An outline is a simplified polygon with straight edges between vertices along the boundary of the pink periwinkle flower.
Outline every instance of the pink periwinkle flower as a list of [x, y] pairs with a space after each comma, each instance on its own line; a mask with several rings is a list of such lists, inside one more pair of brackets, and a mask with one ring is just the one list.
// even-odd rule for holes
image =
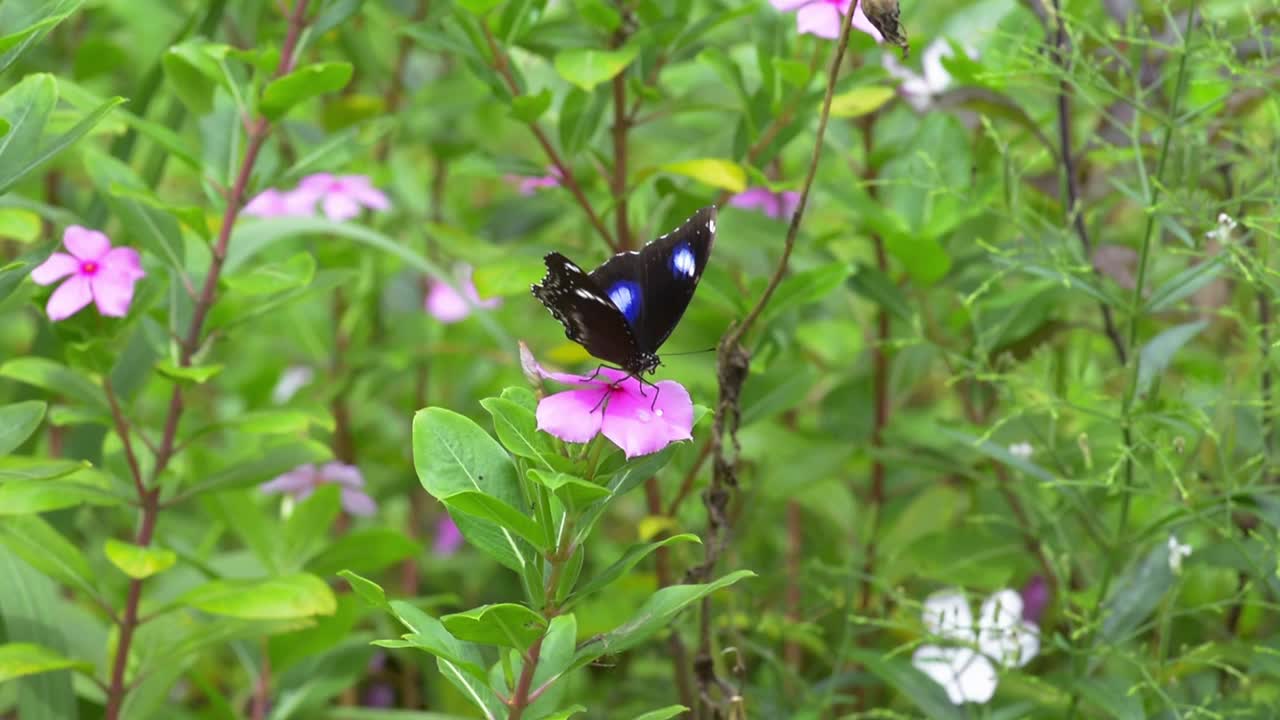
[[456, 553], [464, 543], [464, 539], [459, 529], [451, 516], [446, 513], [441, 515], [436, 524], [432, 552], [436, 557], [449, 557]]
[[318, 173], [304, 177], [295, 192], [308, 207], [318, 201], [325, 216], [334, 221], [344, 221], [358, 216], [363, 208], [381, 211], [390, 209], [390, 201], [384, 193], [373, 187], [370, 179], [363, 175], [345, 175], [337, 176], [327, 173]]
[[55, 252], [31, 272], [32, 281], [40, 285], [49, 285], [63, 278], [68, 277], [50, 296], [46, 310], [51, 321], [59, 321], [69, 317], [93, 302], [102, 316], [121, 317], [126, 315], [132, 300], [136, 282], [145, 276], [138, 252], [130, 247], [112, 247], [108, 235], [76, 225], [65, 228], [62, 243], [70, 253]]
[[560, 186], [562, 181], [559, 171], [552, 166], [547, 175], [539, 176], [504, 175], [504, 179], [515, 186], [521, 195], [529, 196], [541, 189]]
[[537, 428], [568, 442], [587, 443], [600, 433], [622, 449], [628, 459], [657, 452], [673, 442], [692, 439], [693, 407], [688, 391], [677, 382], [668, 379], [649, 386], [619, 370], [603, 367], [593, 376], [549, 372], [537, 366], [539, 376], [578, 388], [547, 396], [541, 399], [536, 410]]
[[1035, 575], [1021, 589], [1019, 593], [1023, 600], [1022, 620], [1035, 625], [1039, 625], [1044, 612], [1049, 603], [1050, 597], [1049, 585], [1043, 576]]
[[468, 317], [474, 308], [491, 309], [501, 305], [501, 298], [480, 299], [476, 288], [472, 280], [472, 269], [468, 266], [462, 266], [456, 284], [462, 291], [462, 295], [447, 283], [436, 281], [430, 281], [424, 302], [425, 310], [440, 322], [446, 324], [456, 323]]
[[[841, 30], [842, 16], [846, 15], [854, 4], [854, 0], [769, 0], [775, 9], [785, 12], [797, 11], [797, 31], [801, 34], [811, 34], [828, 39], [838, 39]], [[852, 22], [854, 28], [873, 37], [878, 43], [883, 41], [882, 35], [871, 23], [862, 10], [861, 3], [857, 4]]]
[[250, 200], [243, 208], [243, 214], [260, 217], [305, 217], [313, 214], [315, 198], [310, 196], [306, 196], [296, 191], [283, 191], [273, 188], [268, 188]]
[[338, 462], [331, 462], [319, 467], [312, 464], [302, 465], [271, 480], [259, 487], [261, 492], [288, 494], [298, 501], [306, 499], [319, 487], [326, 484], [336, 484], [341, 486], [341, 505], [349, 515], [368, 516], [376, 513], [377, 503], [364, 491], [364, 478], [356, 466]]
[[775, 192], [763, 187], [752, 187], [729, 198], [729, 205], [746, 209], [756, 209], [769, 217], [785, 221], [789, 221], [798, 207], [800, 194], [794, 191]]

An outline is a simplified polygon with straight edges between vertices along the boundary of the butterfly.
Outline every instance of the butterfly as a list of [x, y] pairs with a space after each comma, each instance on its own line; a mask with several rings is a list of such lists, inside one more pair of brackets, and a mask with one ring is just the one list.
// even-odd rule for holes
[[558, 251], [544, 256], [547, 273], [540, 284], [531, 285], [532, 292], [564, 326], [567, 338], [583, 346], [594, 357], [613, 364], [633, 376], [654, 372], [661, 363], [657, 352], [678, 323], [691, 300], [709, 258], [716, 231], [717, 207], [709, 206], [699, 210], [676, 229], [645, 245], [641, 250], [616, 254], [589, 274]]

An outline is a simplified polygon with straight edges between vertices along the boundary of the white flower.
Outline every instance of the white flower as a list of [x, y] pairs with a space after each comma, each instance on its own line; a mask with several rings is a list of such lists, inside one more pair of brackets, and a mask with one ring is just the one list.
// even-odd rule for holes
[[1024, 442], [1011, 444], [1008, 448], [1008, 452], [1015, 457], [1022, 459], [1029, 459], [1033, 453], [1033, 448], [1030, 443]]
[[272, 400], [277, 405], [286, 403], [303, 387], [309, 384], [314, 378], [314, 370], [307, 366], [293, 366], [286, 369], [281, 375], [276, 385], [272, 391]]
[[1213, 230], [1206, 232], [1206, 239], [1215, 240], [1220, 243], [1224, 243], [1229, 240], [1232, 233], [1237, 228], [1237, 222], [1226, 213], [1220, 213], [1217, 219], [1217, 227]]
[[1180, 574], [1183, 559], [1190, 556], [1192, 550], [1191, 546], [1180, 543], [1176, 536], [1170, 535], [1168, 542], [1168, 561], [1170, 569], [1175, 575]]
[[[923, 111], [931, 105], [934, 96], [939, 95], [950, 86], [952, 77], [942, 63], [942, 59], [953, 54], [952, 47], [946, 39], [941, 37], [934, 40], [925, 50], [922, 57], [922, 73], [918, 73], [908, 68], [892, 53], [883, 53], [882, 64], [888, 73], [901, 81], [900, 89], [905, 99], [918, 111]], [[969, 47], [964, 47], [967, 56], [977, 59], [977, 51]]]
[[983, 602], [976, 627], [966, 598], [961, 590], [951, 589], [934, 593], [924, 603], [923, 621], [929, 632], [955, 645], [921, 645], [913, 655], [913, 665], [943, 687], [953, 704], [989, 702], [997, 686], [997, 667], [1021, 667], [1039, 652], [1039, 632], [1037, 626], [1022, 619], [1023, 600], [1015, 590], [1003, 589], [994, 593]]

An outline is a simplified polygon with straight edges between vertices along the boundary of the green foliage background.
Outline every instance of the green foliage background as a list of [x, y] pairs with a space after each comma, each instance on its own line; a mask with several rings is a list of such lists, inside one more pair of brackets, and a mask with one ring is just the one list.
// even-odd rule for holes
[[[851, 32], [823, 135], [818, 123], [837, 42], [797, 34], [794, 14], [734, 0], [314, 0], [307, 5], [239, 0], [0, 0], [0, 717], [32, 718], [558, 718], [752, 717], [1271, 718], [1280, 706], [1276, 374], [1278, 136], [1275, 0], [902, 1], [914, 71], [930, 44], [944, 37], [961, 50], [943, 63], [952, 80], [922, 111], [909, 105], [869, 36]], [[660, 375], [684, 383], [700, 410], [692, 441], [631, 464], [602, 443], [586, 452], [540, 436], [540, 454], [595, 483], [634, 489], [594, 505], [601, 519], [573, 554], [581, 582], [609, 578], [564, 614], [540, 584], [560, 545], [543, 549], [535, 574], [511, 572], [475, 542], [448, 558], [430, 550], [441, 513], [479, 516], [446, 498], [413, 421], [436, 422], [523, 484], [528, 461], [503, 433], [493, 398], [523, 428], [536, 401], [521, 373], [517, 341], [557, 367], [595, 367], [528, 293], [551, 249], [589, 265], [669, 230], [704, 204], [721, 205], [714, 256], [667, 353], [714, 347], [754, 308], [779, 266], [789, 225], [725, 200], [757, 186], [809, 193], [794, 248], [777, 290], [742, 340], [752, 360], [741, 398], [735, 488], [715, 484], [713, 427], [722, 389], [716, 353], [668, 355]], [[975, 600], [1040, 576], [1051, 589], [1036, 660], [1006, 672], [991, 704], [955, 706], [909, 659], [928, 637], [919, 618], [926, 596], [956, 586]], [[92, 308], [55, 325], [43, 313], [49, 291], [26, 279], [72, 223], [98, 228], [142, 253], [147, 271], [126, 319], [100, 318]], [[352, 221], [241, 216], [249, 197], [317, 172], [368, 174], [394, 206]], [[373, 519], [347, 518], [332, 490], [283, 509], [255, 486], [304, 463], [354, 462], [380, 505]], [[422, 311], [428, 281], [458, 282], [458, 265], [473, 265], [479, 296], [505, 302], [447, 326]], [[509, 696], [545, 627], [549, 655], [566, 669], [528, 709], [468, 698]], [[549, 538], [569, 496], [526, 484], [547, 514], [512, 505]], [[282, 407], [269, 397], [283, 371], [303, 365], [316, 379]], [[574, 181], [523, 196], [507, 176], [545, 176], [559, 162]], [[386, 685], [400, 711], [360, 707], [370, 687]], [[460, 681], [447, 670], [471, 652], [482, 680]], [[612, 631], [620, 650], [589, 658], [592, 639]], [[1170, 537], [1193, 548], [1179, 570], [1170, 561]], [[714, 573], [687, 577], [712, 553]]]

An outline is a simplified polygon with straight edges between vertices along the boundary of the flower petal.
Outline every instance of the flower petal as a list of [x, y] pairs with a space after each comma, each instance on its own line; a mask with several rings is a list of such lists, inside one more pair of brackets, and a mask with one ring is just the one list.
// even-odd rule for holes
[[357, 489], [364, 487], [365, 481], [362, 474], [356, 466], [336, 461], [327, 463], [319, 469], [319, 477], [321, 482], [328, 483], [335, 483], [347, 488]]
[[953, 648], [930, 645], [922, 645], [913, 654], [912, 663], [915, 668], [932, 679], [944, 689], [951, 703], [959, 706], [965, 702], [965, 696], [953, 670], [954, 656], [960, 652], [961, 648]]
[[463, 546], [464, 539], [456, 524], [450, 515], [444, 513], [437, 522], [432, 549], [432, 553], [439, 557], [447, 557], [456, 553]]
[[82, 261], [99, 261], [112, 246], [107, 236], [103, 233], [76, 225], [71, 225], [65, 229], [63, 237], [63, 244], [73, 256]]
[[69, 254], [56, 252], [48, 257], [45, 261], [31, 271], [31, 278], [37, 285], [48, 285], [78, 270], [81, 262]]
[[364, 491], [343, 487], [341, 491], [341, 505], [348, 514], [358, 516], [370, 516], [376, 513], [377, 507], [376, 501]]
[[602, 428], [603, 434], [621, 448], [628, 459], [657, 452], [673, 442], [691, 439], [693, 413], [692, 402], [686, 389], [675, 381], [662, 381], [642, 395], [637, 391], [614, 392], [606, 407]]
[[300, 365], [287, 368], [281, 375], [271, 394], [272, 400], [277, 405], [286, 403], [303, 387], [310, 383], [314, 378], [314, 371], [311, 367]]
[[298, 188], [313, 191], [320, 194], [326, 194], [330, 192], [335, 182], [335, 177], [329, 173], [316, 173], [304, 177], [300, 180]]
[[604, 415], [601, 407], [596, 407], [605, 391], [599, 388], [563, 391], [544, 398], [539, 402], [536, 412], [537, 428], [567, 442], [584, 443], [589, 441], [599, 433]]
[[142, 267], [139, 252], [133, 248], [123, 246], [110, 249], [101, 259], [100, 266], [105, 270], [138, 279], [145, 277], [146, 274]]
[[323, 197], [322, 206], [324, 214], [331, 220], [338, 222], [345, 221], [358, 216], [360, 212], [360, 205], [351, 197], [343, 194], [331, 193]]
[[284, 194], [273, 188], [268, 188], [251, 199], [242, 209], [243, 214], [261, 217], [273, 217], [286, 214]]
[[296, 494], [304, 490], [310, 490], [316, 483], [318, 479], [315, 465], [302, 465], [279, 476], [259, 486], [259, 491], [265, 493], [279, 493]]
[[1023, 605], [1022, 597], [1015, 590], [1004, 588], [994, 592], [984, 600], [980, 610], [979, 621], [979, 628], [1008, 629], [1015, 627], [1022, 617]]
[[351, 190], [350, 195], [361, 204], [368, 208], [383, 211], [390, 209], [390, 202], [388, 196], [378, 189], [371, 187], [358, 187]]
[[68, 279], [51, 294], [46, 309], [50, 320], [56, 322], [67, 318], [79, 311], [89, 304], [93, 298], [93, 294], [90, 283], [90, 279], [86, 276], [75, 275]]
[[996, 669], [988, 659], [968, 648], [958, 648], [952, 658], [951, 672], [965, 701], [979, 704], [988, 702], [993, 696], [998, 683]]
[[770, 0], [771, 5], [779, 11], [788, 12], [795, 10], [803, 6], [814, 2], [816, 0]]
[[424, 302], [425, 310], [441, 323], [448, 324], [459, 322], [470, 315], [471, 309], [466, 300], [455, 290], [445, 282], [433, 281], [430, 286]]
[[109, 317], [124, 317], [127, 313], [134, 295], [134, 288], [138, 278], [128, 274], [112, 271], [103, 266], [91, 279], [91, 287], [94, 300], [100, 314]]
[[984, 601], [980, 612], [978, 640], [979, 649], [986, 655], [1003, 666], [1023, 666], [1039, 652], [1038, 628], [1023, 621], [1023, 597], [1012, 589], [1003, 589], [994, 593]]
[[625, 372], [603, 366], [590, 375], [581, 375], [548, 371], [539, 364], [530, 352], [526, 358], [522, 351], [522, 367], [526, 374], [535, 373], [544, 378], [554, 380], [563, 384], [581, 387], [595, 387], [609, 385], [628, 376]]
[[828, 39], [835, 39], [839, 37], [841, 26], [841, 15], [836, 6], [826, 2], [813, 2], [799, 9], [797, 16], [797, 31], [801, 34], [811, 34]]
[[972, 643], [975, 637], [973, 620], [968, 600], [960, 589], [946, 589], [932, 594], [924, 601], [923, 621], [929, 632], [942, 638]]

